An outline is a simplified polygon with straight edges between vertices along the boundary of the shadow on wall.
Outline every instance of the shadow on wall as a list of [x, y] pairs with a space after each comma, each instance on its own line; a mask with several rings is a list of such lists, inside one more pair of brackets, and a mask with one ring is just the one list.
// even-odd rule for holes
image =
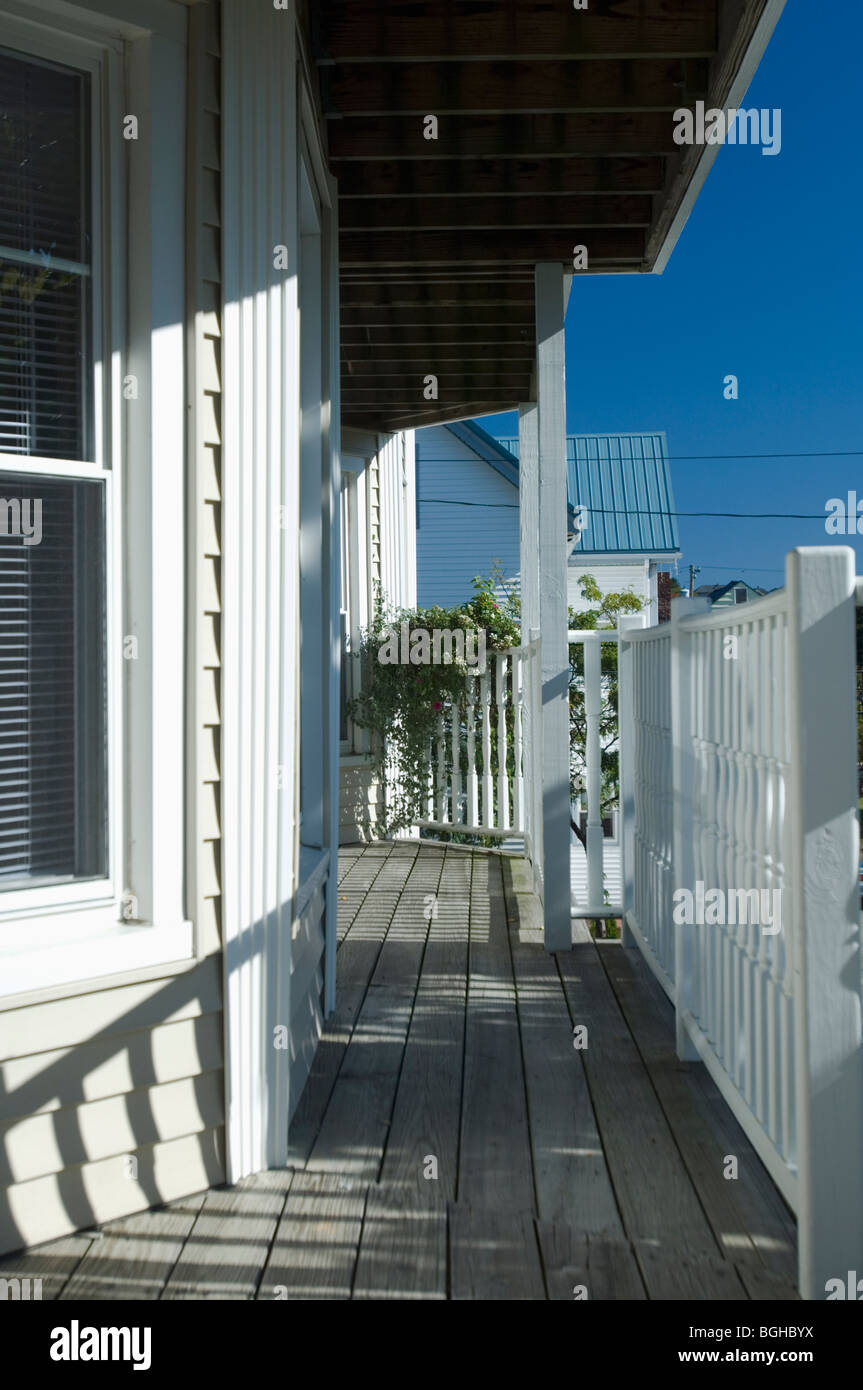
[[[170, 980], [106, 1026], [73, 1046], [46, 1053], [46, 1066], [32, 1074], [39, 1061], [28, 1040], [26, 1058], [8, 1057], [0, 1066], [0, 1184], [0, 1251], [10, 1251], [153, 1206], [224, 1181], [224, 1105], [221, 1069], [221, 957], [212, 956]], [[167, 1025], [184, 1020], [190, 1032], [188, 1074], [184, 1079], [155, 1055], [154, 1024]], [[123, 1092], [104, 1094], [88, 1080], [119, 1060]], [[171, 1082], [184, 1087], [179, 1120], [165, 1093]], [[184, 1143], [189, 1151], [182, 1164], [164, 1154], [167, 1143]], [[16, 1086], [8, 1080], [25, 1067], [29, 1075]], [[85, 999], [63, 1001], [85, 1010]], [[119, 1140], [123, 1151], [111, 1150]], [[98, 1211], [91, 1196], [98, 1193]]]

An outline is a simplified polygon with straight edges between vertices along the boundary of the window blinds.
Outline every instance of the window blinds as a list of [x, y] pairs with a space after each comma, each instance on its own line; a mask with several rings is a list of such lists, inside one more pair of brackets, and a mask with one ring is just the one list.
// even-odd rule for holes
[[0, 888], [104, 875], [107, 871], [104, 629], [104, 484], [92, 481], [48, 479], [39, 475], [0, 474]]
[[0, 366], [0, 452], [79, 460], [92, 457], [89, 430], [91, 241], [88, 212], [90, 182], [89, 75], [0, 50]]

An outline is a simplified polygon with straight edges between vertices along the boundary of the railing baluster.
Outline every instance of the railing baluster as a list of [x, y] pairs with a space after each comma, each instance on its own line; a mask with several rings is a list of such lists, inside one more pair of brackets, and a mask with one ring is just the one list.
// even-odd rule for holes
[[513, 727], [513, 829], [519, 833], [524, 833], [525, 823], [523, 802], [524, 792], [523, 769], [523, 738], [524, 658], [522, 653], [514, 653], [512, 659]]
[[508, 746], [506, 714], [507, 680], [507, 657], [498, 654], [496, 660], [496, 692], [498, 744], [497, 748], [498, 768], [497, 773], [498, 827], [503, 830], [509, 828], [509, 787], [507, 766], [508, 754]]
[[461, 823], [460, 719], [460, 711], [458, 701], [453, 699], [451, 707], [451, 821], [454, 826]]
[[491, 697], [489, 672], [487, 668], [480, 680], [480, 695], [482, 719], [482, 754], [483, 764], [482, 787], [482, 820], [485, 827], [490, 829], [496, 826], [493, 801], [493, 781], [491, 763], [491, 718], [490, 705]]
[[476, 826], [479, 822], [478, 791], [478, 783], [476, 767], [475, 716], [476, 677], [470, 673], [467, 677], [467, 707], [466, 711], [467, 731], [467, 819], [469, 825]]
[[445, 745], [445, 730], [443, 713], [441, 712], [438, 719], [437, 740], [437, 750], [438, 772], [437, 784], [438, 806], [438, 820], [442, 823], [446, 823], [448, 819], [447, 814], [446, 750]]

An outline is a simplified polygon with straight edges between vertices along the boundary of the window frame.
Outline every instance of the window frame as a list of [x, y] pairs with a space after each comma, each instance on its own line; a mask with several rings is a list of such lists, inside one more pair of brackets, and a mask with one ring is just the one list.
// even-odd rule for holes
[[[134, 25], [117, 0], [95, 0], [99, 8], [58, 14], [48, 0], [33, 0], [28, 6], [0, 0], [4, 48], [91, 73], [91, 112], [93, 459], [78, 463], [2, 454], [0, 468], [11, 473], [100, 479], [105, 489], [108, 801], [108, 877], [46, 888], [16, 889], [0, 896], [0, 1008], [74, 992], [91, 981], [157, 977], [195, 964], [195, 932], [185, 913], [186, 786], [185, 775], [186, 410], [185, 365], [186, 14], [146, 0]], [[139, 145], [123, 141], [122, 124], [127, 111], [139, 116]], [[139, 660], [124, 660], [125, 636], [138, 638]], [[123, 381], [132, 374], [138, 378], [138, 398], [126, 401]]]
[[[367, 570], [365, 481], [368, 459], [352, 453], [343, 453], [341, 460], [341, 479], [345, 485], [345, 503], [347, 515], [345, 531], [341, 537], [342, 563], [346, 568], [348, 590], [347, 671], [346, 686], [347, 700], [355, 698], [360, 689], [359, 652], [362, 630], [369, 623], [368, 586], [362, 582]], [[342, 758], [366, 754], [368, 750], [368, 734], [347, 717], [347, 738], [340, 740], [340, 753]]]

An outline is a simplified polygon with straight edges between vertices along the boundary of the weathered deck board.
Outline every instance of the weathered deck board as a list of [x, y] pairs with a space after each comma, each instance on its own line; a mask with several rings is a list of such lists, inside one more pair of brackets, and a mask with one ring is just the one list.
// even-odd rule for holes
[[260, 1186], [250, 1188], [245, 1186], [209, 1192], [189, 1236], [164, 1288], [161, 1298], [173, 1300], [221, 1299], [246, 1300], [254, 1298], [260, 1277], [285, 1201], [285, 1193], [278, 1190], [269, 1191]]
[[[636, 1043], [720, 1247], [727, 1258], [737, 1264], [750, 1259], [761, 1266], [763, 1254], [774, 1273], [794, 1281], [793, 1223], [776, 1192], [776, 1207], [764, 1201], [764, 1179], [771, 1188], [772, 1183], [748, 1140], [700, 1064], [681, 1064], [674, 1049], [673, 1011], [664, 993], [638, 952], [610, 945], [599, 950], [598, 955]], [[738, 1160], [738, 1179], [725, 1179], [725, 1159], [733, 1154]], [[709, 1091], [714, 1090], [719, 1109], [708, 1103]], [[719, 1114], [724, 1115], [722, 1129], [715, 1123]]]
[[113, 1231], [95, 1240], [59, 1296], [62, 1300], [121, 1300], [158, 1298], [196, 1221], [196, 1210], [149, 1210], [114, 1224]]
[[587, 1046], [581, 1052], [625, 1230], [630, 1240], [646, 1239], [689, 1246], [708, 1255], [719, 1255], [718, 1247], [659, 1101], [593, 945], [580, 945], [558, 957], [575, 1023], [588, 1026]]
[[445, 1206], [429, 1207], [419, 1203], [413, 1190], [406, 1191], [389, 1185], [370, 1187], [363, 1224], [353, 1294], [354, 1299], [446, 1300], [447, 1295], [447, 1219]]
[[48, 1244], [3, 1257], [0, 1261], [0, 1280], [30, 1280], [31, 1296], [34, 1289], [33, 1280], [41, 1280], [41, 1299], [46, 1300], [57, 1299], [94, 1242], [94, 1237], [78, 1234], [56, 1240]]
[[474, 1208], [460, 1202], [450, 1206], [451, 1296], [453, 1300], [544, 1300], [546, 1295], [533, 1218], [530, 1213], [502, 1209]]
[[509, 948], [505, 901], [502, 895], [487, 897], [474, 891], [471, 896], [468, 1005], [465, 1035], [465, 1061], [460, 1166], [457, 1191], [459, 1203], [503, 1209], [533, 1210], [535, 1197], [525, 1086], [514, 984]]
[[572, 1025], [555, 958], [543, 950], [541, 909], [535, 897], [514, 893], [507, 902], [530, 1123], [530, 1129], [539, 1216], [547, 1221], [564, 1221], [583, 1233], [606, 1233], [623, 1239], [624, 1234], [587, 1085], [580, 1052], [574, 1050]]
[[[670, 1008], [638, 955], [613, 944], [584, 943], [554, 958], [544, 952], [541, 913], [519, 859], [438, 845], [369, 846], [342, 856], [340, 897], [350, 916], [338, 953], [338, 1008], [326, 1031], [291, 1129], [291, 1170], [261, 1174], [233, 1189], [201, 1194], [105, 1226], [102, 1239], [86, 1232], [10, 1258], [0, 1268], [0, 1277], [43, 1276], [43, 1298], [536, 1299], [572, 1300], [582, 1284], [589, 1299], [793, 1300], [795, 1229], [792, 1217], [703, 1067], [676, 1061]], [[720, 1159], [730, 1152], [740, 1157], [741, 1179], [726, 1184]], [[588, 1050], [572, 1049], [572, 1023], [588, 1024]], [[429, 1156], [438, 1160], [438, 1178], [424, 1177]]]
[[[436, 915], [430, 919], [428, 939], [406, 1047], [380, 1180], [396, 1189], [410, 1192], [419, 1205], [454, 1199], [456, 1193], [463, 1067], [468, 955], [468, 929], [466, 904], [443, 896], [437, 900]], [[425, 1176], [433, 1169], [428, 1160], [435, 1159], [436, 1177]]]
[[346, 1174], [368, 1183], [377, 1181], [389, 1130], [393, 1106], [429, 925], [411, 900], [402, 900], [394, 915], [345, 1053], [307, 1162], [310, 1171]]
[[258, 1299], [344, 1300], [351, 1296], [366, 1197], [366, 1186], [338, 1175], [301, 1173], [294, 1177], [268, 1258], [257, 1295]]
[[589, 1235], [561, 1223], [537, 1221], [537, 1230], [549, 1299], [563, 1301], [586, 1300], [645, 1300], [647, 1296], [634, 1253], [625, 1240], [612, 1240], [603, 1236]]
[[317, 1135], [388, 931], [399, 900], [399, 894], [392, 890], [386, 893], [372, 893], [355, 916], [351, 931], [339, 948], [337, 959], [337, 1005], [333, 1016], [327, 1022], [313, 1062], [309, 1078], [291, 1123], [289, 1139], [289, 1163], [298, 1167], [305, 1166]]
[[746, 1290], [734, 1266], [717, 1255], [712, 1257], [701, 1251], [694, 1251], [688, 1245], [675, 1247], [671, 1242], [635, 1241], [635, 1250], [650, 1300], [673, 1301], [707, 1300], [714, 1301], [737, 1301], [747, 1299]]

